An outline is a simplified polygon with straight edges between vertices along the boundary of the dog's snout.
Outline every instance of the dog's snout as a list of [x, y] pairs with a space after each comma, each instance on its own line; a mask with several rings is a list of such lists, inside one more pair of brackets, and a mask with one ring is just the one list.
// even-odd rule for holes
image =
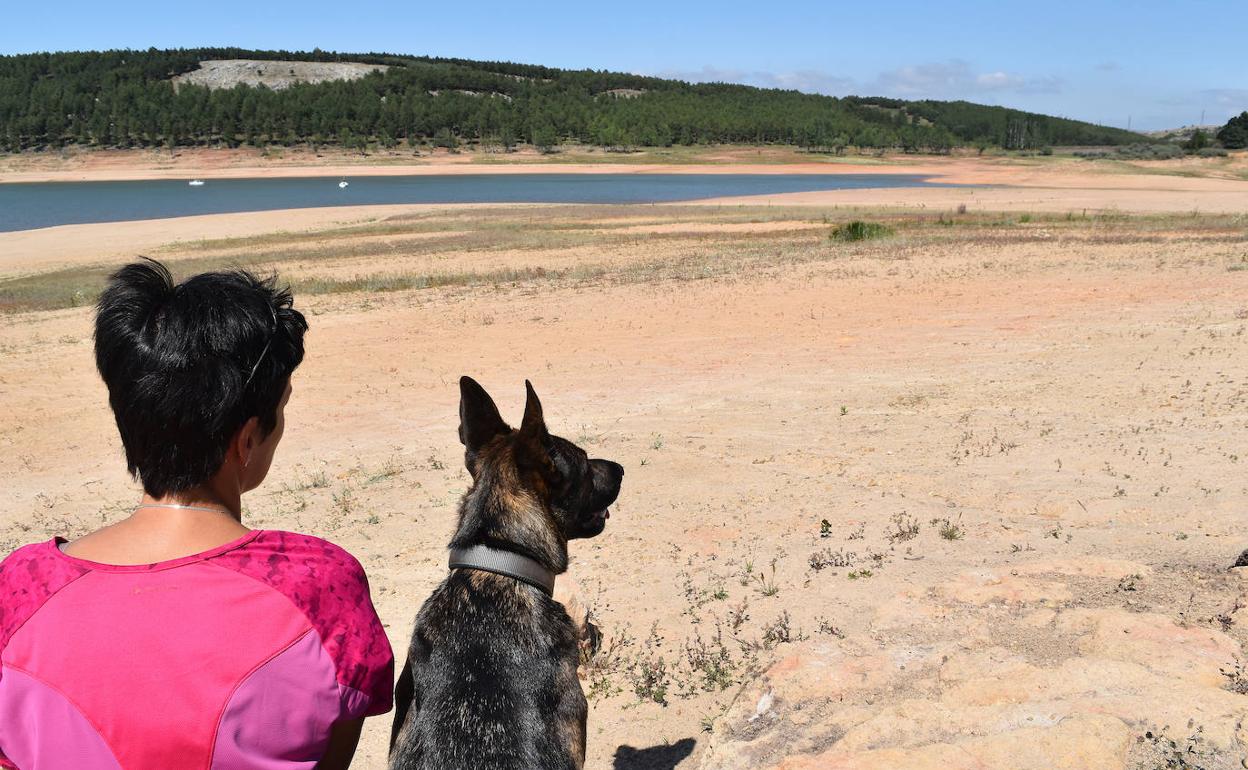
[[595, 472], [595, 476], [612, 486], [618, 486], [621, 482], [624, 475], [624, 467], [618, 463], [608, 460], [596, 459], [591, 462]]

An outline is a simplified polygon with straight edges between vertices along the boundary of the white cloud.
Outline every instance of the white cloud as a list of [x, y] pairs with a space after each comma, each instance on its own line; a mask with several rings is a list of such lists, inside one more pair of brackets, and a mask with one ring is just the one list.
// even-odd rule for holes
[[1177, 94], [1157, 99], [1157, 103], [1167, 107], [1177, 108], [1167, 111], [1173, 114], [1165, 126], [1196, 124], [1202, 111], [1205, 116], [1205, 122], [1211, 124], [1220, 124], [1248, 109], [1248, 89], [1236, 88], [1215, 88]]
[[850, 78], [845, 78], [836, 76], [816, 70], [801, 70], [795, 72], [778, 74], [773, 76], [776, 87], [812, 93], [817, 93], [833, 95], [843, 95], [851, 92], [854, 86], [854, 81]]
[[1002, 70], [976, 72], [969, 62], [958, 59], [908, 66], [881, 73], [873, 85], [874, 91], [885, 95], [918, 98], [966, 98], [984, 94], [1004, 92], [1027, 93], [1056, 93], [1062, 90], [1065, 81], [1056, 76], [1030, 77]]
[[907, 96], [932, 96], [945, 95], [966, 90], [967, 86], [975, 81], [969, 63], [959, 60], [908, 66], [881, 73], [876, 81], [880, 90], [890, 95]]
[[1203, 90], [1199, 94], [1203, 101], [1214, 107], [1230, 110], [1232, 114], [1237, 114], [1248, 109], [1248, 89], [1221, 88]]
[[980, 74], [975, 77], [975, 82], [978, 87], [987, 90], [1012, 89], [1020, 87], [1025, 83], [1021, 76], [1011, 74], [1001, 71]]
[[644, 73], [694, 82], [725, 82], [840, 96], [848, 94], [941, 99], [988, 99], [997, 94], [1053, 94], [1063, 90], [1065, 82], [1058, 76], [1028, 76], [1004, 70], [977, 71], [968, 62], [958, 59], [907, 66], [881, 73], [873, 80], [861, 81], [819, 70], [808, 69], [785, 72], [749, 71], [706, 65], [697, 70], [672, 70]]

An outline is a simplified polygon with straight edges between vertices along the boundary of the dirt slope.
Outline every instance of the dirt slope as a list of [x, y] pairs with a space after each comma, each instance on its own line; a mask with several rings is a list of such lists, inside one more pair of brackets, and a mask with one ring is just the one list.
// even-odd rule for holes
[[213, 89], [228, 89], [239, 85], [256, 86], [263, 85], [273, 90], [281, 90], [297, 83], [318, 83], [337, 80], [352, 80], [361, 78], [371, 72], [388, 70], [388, 65], [356, 63], [289, 61], [235, 59], [231, 60], [206, 60], [200, 62], [200, 68], [173, 78], [175, 86], [185, 84], [203, 86]]

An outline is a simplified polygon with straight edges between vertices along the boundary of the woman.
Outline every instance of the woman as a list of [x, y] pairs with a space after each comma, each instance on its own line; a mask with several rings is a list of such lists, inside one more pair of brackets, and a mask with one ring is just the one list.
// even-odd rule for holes
[[394, 660], [359, 563], [345, 551], [321, 539], [287, 532], [250, 530], [241, 521], [241, 495], [262, 483], [282, 435], [292, 373], [302, 360], [306, 319], [293, 309], [290, 294], [244, 272], [202, 274], [176, 286], [164, 266], [149, 259], [118, 270], [99, 301], [95, 330], [96, 362], [109, 394], [130, 472], [143, 484], [143, 498], [127, 518], [69, 543], [59, 539], [18, 549], [0, 565], [0, 766], [24, 770], [120, 768], [347, 768], [354, 753], [364, 717], [390, 710]]

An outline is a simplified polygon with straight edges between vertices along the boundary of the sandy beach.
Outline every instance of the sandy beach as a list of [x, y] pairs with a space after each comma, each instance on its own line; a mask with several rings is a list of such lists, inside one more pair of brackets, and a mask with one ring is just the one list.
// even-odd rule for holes
[[[221, 215], [1, 233], [0, 445], [9, 461], [0, 470], [0, 551], [124, 517], [136, 497], [92, 359], [90, 293], [110, 268], [138, 253], [161, 257], [180, 274], [238, 264], [290, 280], [312, 327], [271, 478], [245, 502], [249, 526], [300, 530], [335, 540], [361, 559], [394, 647], [404, 649], [417, 607], [445, 574], [444, 549], [467, 478], [456, 436], [456, 378], [471, 373], [494, 394], [505, 417], [518, 418], [527, 377], [539, 388], [552, 430], [628, 468], [623, 494], [603, 537], [573, 544], [572, 576], [607, 638], [582, 681], [591, 701], [588, 768], [612, 770], [766, 768], [1152, 768], [1166, 766], [1162, 735], [1207, 770], [1234, 770], [1247, 758], [1248, 578], [1226, 568], [1248, 544], [1243, 477], [1248, 310], [1248, 182], [1238, 178], [1244, 157], [1145, 174], [1072, 163], [1025, 165], [961, 158], [867, 164], [742, 164], [734, 156], [702, 173], [905, 172], [991, 188], [860, 190], [655, 206], [385, 206]], [[263, 167], [244, 156], [216, 167], [0, 168], [0, 181], [271, 174], [482, 173], [476, 164]], [[357, 766], [384, 768], [388, 719], [368, 722]], [[882, 238], [846, 241], [837, 228], [853, 218], [883, 224]], [[615, 169], [615, 165], [489, 165], [489, 173]], [[672, 172], [670, 164], [620, 165], [630, 173]]]

